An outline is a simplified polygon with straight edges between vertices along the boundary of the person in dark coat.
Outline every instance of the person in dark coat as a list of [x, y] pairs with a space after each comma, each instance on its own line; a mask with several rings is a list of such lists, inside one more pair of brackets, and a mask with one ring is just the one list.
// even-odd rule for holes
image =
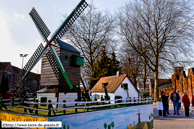
[[194, 94], [192, 97], [192, 107], [194, 107]]
[[180, 103], [178, 103], [180, 98], [178, 93], [176, 93], [176, 90], [173, 90], [173, 93], [171, 95], [171, 99], [173, 103], [174, 110], [174, 114], [180, 115], [179, 112], [179, 106], [178, 108], [179, 104]]
[[161, 92], [161, 96], [164, 109], [163, 111], [163, 115], [164, 117], [167, 116], [166, 114], [168, 106], [167, 97], [164, 92]]
[[181, 95], [179, 94], [179, 90], [177, 90], [177, 94], [178, 93], [180, 98], [179, 101], [179, 110], [181, 110]]
[[187, 92], [185, 92], [183, 98], [182, 96], [182, 101], [184, 105], [185, 109], [185, 116], [188, 117], [189, 117], [189, 113], [190, 101], [188, 97]]
[[169, 110], [169, 94], [168, 92], [166, 96], [167, 98], [167, 114], [170, 115]]

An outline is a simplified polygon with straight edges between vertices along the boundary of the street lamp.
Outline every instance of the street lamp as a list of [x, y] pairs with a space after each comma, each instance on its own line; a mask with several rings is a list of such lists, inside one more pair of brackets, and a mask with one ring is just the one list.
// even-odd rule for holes
[[25, 57], [29, 54], [20, 54], [20, 57], [22, 57], [22, 68], [23, 70], [23, 65], [24, 57]]

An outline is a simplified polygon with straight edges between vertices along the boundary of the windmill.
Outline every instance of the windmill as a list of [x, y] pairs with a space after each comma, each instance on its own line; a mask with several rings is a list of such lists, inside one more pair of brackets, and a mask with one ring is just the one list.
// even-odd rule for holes
[[26, 77], [28, 74], [37, 63], [42, 57], [45, 53], [47, 57], [47, 58], [54, 73], [59, 83], [58, 88], [65, 93], [66, 93], [72, 89], [73, 89], [73, 87], [66, 74], [62, 64], [60, 60], [54, 47], [55, 43], [56, 45], [57, 43], [65, 33], [71, 26], [75, 21], [88, 5], [85, 0], [81, 0], [75, 8], [62, 24], [54, 33], [51, 37], [51, 39], [49, 40], [47, 39], [51, 32], [50, 31], [39, 15], [35, 9], [34, 7], [29, 14], [31, 17], [41, 36], [46, 44], [46, 46], [43, 46], [42, 43], [40, 44], [36, 50], [27, 63], [21, 71], [19, 75], [18, 85], [20, 89], [19, 90], [20, 97], [22, 100], [25, 96], [25, 93], [24, 84], [26, 80]]

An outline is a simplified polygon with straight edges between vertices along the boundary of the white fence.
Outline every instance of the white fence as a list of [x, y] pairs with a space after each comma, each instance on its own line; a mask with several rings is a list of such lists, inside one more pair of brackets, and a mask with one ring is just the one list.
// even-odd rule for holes
[[[62, 110], [64, 115], [65, 113], [66, 115], [65, 111], [71, 109], [75, 109], [75, 113], [77, 113], [77, 109], [83, 109], [83, 111], [89, 111], [89, 109], [95, 109], [92, 111], [96, 110], [110, 108], [108, 109], [117, 108], [119, 104], [121, 106], [119, 107], [128, 106], [142, 104], [149, 104], [153, 102], [153, 98], [152, 97], [148, 98], [143, 98], [139, 97], [135, 98], [135, 97], [131, 99], [119, 99], [115, 100], [97, 101], [79, 102], [57, 102], [59, 103], [49, 101], [49, 103], [42, 103], [34, 102], [24, 101], [24, 112], [26, 113], [28, 108], [30, 110], [35, 110], [35, 114], [38, 114], [38, 111], [41, 111], [48, 112], [48, 116], [51, 116], [51, 112], [52, 110], [55, 115], [55, 111]], [[43, 105], [48, 106], [48, 110], [44, 109], [42, 109], [38, 108], [38, 105]], [[54, 109], [52, 105], [63, 105], [63, 107], [55, 108]], [[35, 108], [29, 107], [29, 105], [34, 105]], [[65, 106], [67, 105], [75, 105], [73, 106]], [[112, 101], [116, 103], [111, 103]]]

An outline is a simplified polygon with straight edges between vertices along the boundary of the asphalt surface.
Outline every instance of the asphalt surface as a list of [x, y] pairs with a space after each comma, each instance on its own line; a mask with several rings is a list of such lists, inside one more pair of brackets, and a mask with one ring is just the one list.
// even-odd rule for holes
[[154, 114], [154, 129], [194, 129], [194, 113], [194, 108], [190, 108], [190, 110], [193, 110], [193, 111], [190, 115], [190, 117], [186, 117], [185, 114], [185, 110], [184, 112], [183, 105], [180, 111], [179, 109], [179, 114], [181, 115], [174, 115], [173, 107], [172, 102], [169, 106], [170, 111], [168, 112], [172, 115], [168, 115], [167, 117], [159, 118], [157, 107], [157, 104], [155, 103], [153, 104]]

